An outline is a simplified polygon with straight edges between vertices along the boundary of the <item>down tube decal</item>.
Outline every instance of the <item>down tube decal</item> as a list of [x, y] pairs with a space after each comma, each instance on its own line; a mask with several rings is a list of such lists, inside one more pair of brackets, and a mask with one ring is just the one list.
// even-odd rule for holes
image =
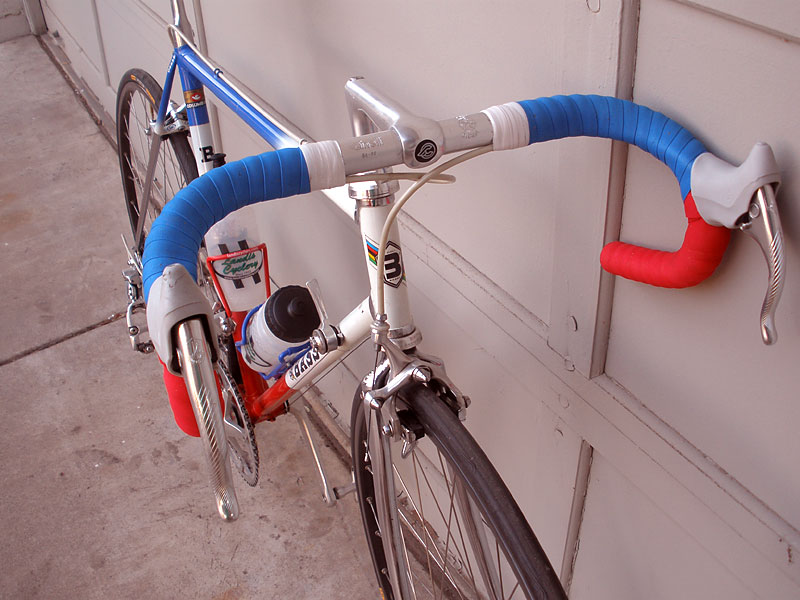
[[[384, 266], [384, 279], [385, 283], [395, 288], [399, 287], [401, 283], [405, 281], [405, 276], [404, 267], [401, 249], [396, 243], [389, 241], [387, 245], [387, 249]], [[377, 260], [379, 249], [377, 244], [365, 236], [364, 238], [366, 247], [368, 260], [371, 265], [377, 268]]]

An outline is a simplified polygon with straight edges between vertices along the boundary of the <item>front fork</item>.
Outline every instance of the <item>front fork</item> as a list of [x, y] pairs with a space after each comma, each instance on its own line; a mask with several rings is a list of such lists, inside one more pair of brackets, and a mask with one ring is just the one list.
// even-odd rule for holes
[[[463, 421], [466, 417], [465, 412], [470, 401], [455, 386], [446, 374], [443, 362], [438, 358], [422, 354], [415, 349], [404, 351], [389, 337], [389, 328], [385, 316], [379, 316], [372, 324], [372, 335], [377, 349], [385, 358], [362, 383], [364, 411], [366, 421], [369, 458], [372, 465], [376, 510], [389, 578], [397, 599], [416, 598], [413, 581], [409, 575], [411, 567], [403, 535], [412, 535], [401, 530], [401, 510], [397, 503], [403, 491], [396, 489], [392, 442], [402, 442], [400, 457], [405, 460], [416, 447], [420, 433], [407, 426], [397, 413], [398, 392], [409, 385], [416, 383], [426, 384], [440, 396]], [[461, 508], [465, 521], [471, 521], [473, 516], [471, 504], [463, 489], [456, 488], [456, 500]], [[473, 522], [473, 527], [467, 527], [469, 536], [480, 530]]]
[[397, 492], [394, 483], [391, 443], [390, 436], [384, 433], [387, 426], [383, 421], [380, 410], [375, 410], [366, 394], [364, 398], [370, 462], [373, 466], [373, 478], [377, 519], [380, 526], [381, 538], [386, 559], [387, 575], [392, 584], [393, 590], [400, 590], [399, 597], [403, 599], [413, 598], [413, 584], [407, 575], [409, 568], [399, 569], [400, 561], [406, 566], [409, 558], [405, 554], [403, 544], [398, 542], [403, 539], [397, 506]]
[[[418, 438], [425, 434], [418, 428], [414, 431], [398, 415], [398, 390], [414, 382], [424, 382], [440, 396], [463, 421], [469, 400], [458, 391], [447, 378], [441, 360], [402, 352], [387, 337], [388, 332], [382, 331], [380, 321], [375, 322], [372, 335], [381, 340], [379, 347], [387, 358], [362, 383], [364, 408], [367, 430], [368, 453], [372, 471], [375, 496], [375, 506], [386, 563], [387, 572], [396, 600], [416, 598], [410, 557], [407, 548], [406, 540], [426, 546], [429, 540], [440, 539], [441, 532], [434, 531], [421, 515], [406, 515], [404, 511], [413, 511], [416, 507], [412, 499], [402, 500], [406, 491], [402, 482], [399, 489], [396, 484], [392, 443], [402, 442], [399, 459], [407, 459], [417, 445]], [[442, 475], [450, 490], [450, 497], [459, 513], [460, 533], [475, 551], [473, 556], [486, 593], [491, 600], [501, 599], [502, 581], [492, 554], [493, 547], [486, 538], [482, 519], [461, 478], [449, 468]], [[445, 555], [430, 556], [446, 578], [450, 568]], [[412, 522], [422, 522], [423, 532], [415, 531]], [[392, 363], [405, 365], [399, 371], [395, 371]], [[443, 537], [448, 540], [449, 532]]]

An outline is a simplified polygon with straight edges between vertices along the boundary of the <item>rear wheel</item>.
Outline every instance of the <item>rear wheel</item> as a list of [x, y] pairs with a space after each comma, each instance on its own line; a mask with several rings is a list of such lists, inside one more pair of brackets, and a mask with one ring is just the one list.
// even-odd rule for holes
[[[378, 411], [365, 409], [360, 390], [356, 395], [352, 416], [352, 451], [357, 492], [367, 539], [380, 587], [386, 599], [427, 598], [499, 599], [518, 598], [566, 598], [565, 593], [542, 548], [513, 498], [489, 460], [447, 404], [426, 387], [417, 386], [406, 390], [398, 400], [398, 410], [404, 430], [416, 433], [417, 441], [403, 453], [402, 442], [390, 442], [388, 456], [380, 440]], [[382, 489], [387, 489], [388, 498], [383, 499]]]
[[[151, 145], [155, 138], [151, 123], [155, 121], [162, 93], [162, 89], [152, 76], [140, 69], [132, 69], [123, 76], [118, 89], [116, 113], [118, 153], [126, 207], [134, 239], [140, 218], [146, 173]], [[152, 179], [149, 205], [146, 212], [142, 238], [136, 249], [141, 257], [145, 237], [152, 222], [174, 194], [198, 176], [197, 168], [188, 139], [188, 132], [171, 133], [161, 144], [155, 170]]]

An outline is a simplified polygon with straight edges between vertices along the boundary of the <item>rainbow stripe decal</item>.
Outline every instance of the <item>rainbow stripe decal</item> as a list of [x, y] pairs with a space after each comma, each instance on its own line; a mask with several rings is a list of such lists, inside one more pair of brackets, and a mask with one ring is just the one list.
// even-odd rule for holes
[[371, 264], [377, 267], [377, 259], [379, 251], [378, 245], [365, 237], [365, 241], [367, 252], [368, 259]]

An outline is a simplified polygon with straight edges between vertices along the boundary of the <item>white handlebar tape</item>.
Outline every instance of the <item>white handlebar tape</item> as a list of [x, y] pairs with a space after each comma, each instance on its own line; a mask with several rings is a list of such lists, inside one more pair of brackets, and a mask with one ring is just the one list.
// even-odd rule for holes
[[529, 145], [530, 133], [528, 119], [522, 106], [515, 101], [501, 105], [493, 106], [482, 111], [489, 119], [493, 128], [493, 150], [499, 150], [515, 149]]
[[308, 169], [311, 191], [320, 190], [341, 186], [346, 184], [343, 158], [338, 143], [334, 141], [323, 141], [303, 144], [299, 147], [304, 157]]

